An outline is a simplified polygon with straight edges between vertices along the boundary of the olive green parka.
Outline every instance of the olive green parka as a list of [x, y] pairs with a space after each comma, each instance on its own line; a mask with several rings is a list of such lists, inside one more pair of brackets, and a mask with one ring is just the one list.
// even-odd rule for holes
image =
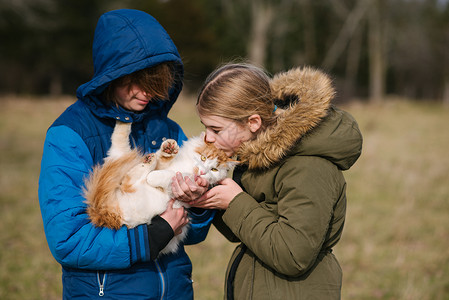
[[361, 154], [362, 137], [356, 121], [347, 113], [330, 105], [335, 93], [328, 75], [312, 68], [298, 68], [276, 75], [270, 84], [278, 107], [278, 122], [260, 133], [256, 139], [244, 143], [238, 153], [242, 166], [234, 170], [234, 178], [245, 190], [233, 199], [227, 210], [217, 214], [213, 224], [231, 241], [241, 242], [234, 252], [228, 266], [225, 293], [225, 299], [263, 300], [286, 299], [340, 299], [342, 273], [339, 263], [331, 251], [341, 236], [345, 219], [346, 203], [346, 184], [342, 171], [350, 168]]

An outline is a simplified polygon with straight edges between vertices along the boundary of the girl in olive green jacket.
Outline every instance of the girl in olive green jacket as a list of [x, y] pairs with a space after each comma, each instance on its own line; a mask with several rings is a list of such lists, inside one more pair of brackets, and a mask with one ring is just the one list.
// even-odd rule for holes
[[228, 266], [225, 293], [227, 299], [283, 299], [340, 299], [342, 278], [342, 271], [332, 249], [341, 237], [345, 219], [346, 201], [346, 182], [341, 172], [350, 168], [361, 154], [362, 137], [356, 122], [348, 113], [335, 108], [330, 103], [335, 93], [328, 75], [310, 68], [296, 68], [269, 78], [263, 70], [247, 64], [230, 64], [220, 68], [209, 76], [199, 94], [197, 108], [200, 118], [206, 129], [206, 140], [225, 150], [228, 156], [236, 155], [241, 163], [234, 171], [233, 179], [226, 179], [190, 204], [195, 207], [220, 209], [213, 223], [229, 240], [241, 242], [233, 254]]

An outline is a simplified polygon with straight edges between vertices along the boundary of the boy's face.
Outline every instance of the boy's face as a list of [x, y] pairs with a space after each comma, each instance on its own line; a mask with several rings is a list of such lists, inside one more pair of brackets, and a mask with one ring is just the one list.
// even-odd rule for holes
[[142, 91], [136, 84], [131, 84], [130, 86], [126, 85], [116, 87], [115, 92], [116, 100], [118, 104], [129, 111], [138, 112], [142, 111], [148, 104], [151, 100], [151, 95]]

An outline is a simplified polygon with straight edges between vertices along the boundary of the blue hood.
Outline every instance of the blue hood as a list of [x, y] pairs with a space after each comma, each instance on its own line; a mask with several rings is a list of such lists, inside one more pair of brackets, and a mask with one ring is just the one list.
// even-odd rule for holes
[[130, 9], [121, 9], [108, 12], [101, 16], [96, 27], [93, 48], [94, 76], [90, 81], [80, 86], [77, 90], [77, 97], [93, 108], [92, 110], [101, 117], [112, 117], [125, 114], [129, 115], [134, 119], [141, 119], [137, 115], [115, 107], [105, 106], [98, 97], [113, 80], [136, 71], [169, 61], [175, 62], [177, 79], [169, 94], [169, 101], [160, 101], [148, 105], [143, 114], [144, 116], [150, 112], [166, 115], [176, 100], [182, 88], [183, 66], [180, 56], [173, 42], [168, 34], [155, 18], [144, 12]]

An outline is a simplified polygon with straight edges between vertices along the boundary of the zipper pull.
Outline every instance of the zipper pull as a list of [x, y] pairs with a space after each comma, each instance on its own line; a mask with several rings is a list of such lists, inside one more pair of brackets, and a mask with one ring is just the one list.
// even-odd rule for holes
[[100, 281], [100, 275], [98, 270], [97, 272], [97, 276], [99, 287], [99, 296], [102, 297], [104, 296], [104, 287], [106, 276], [106, 271], [103, 275], [103, 279], [104, 280]]

